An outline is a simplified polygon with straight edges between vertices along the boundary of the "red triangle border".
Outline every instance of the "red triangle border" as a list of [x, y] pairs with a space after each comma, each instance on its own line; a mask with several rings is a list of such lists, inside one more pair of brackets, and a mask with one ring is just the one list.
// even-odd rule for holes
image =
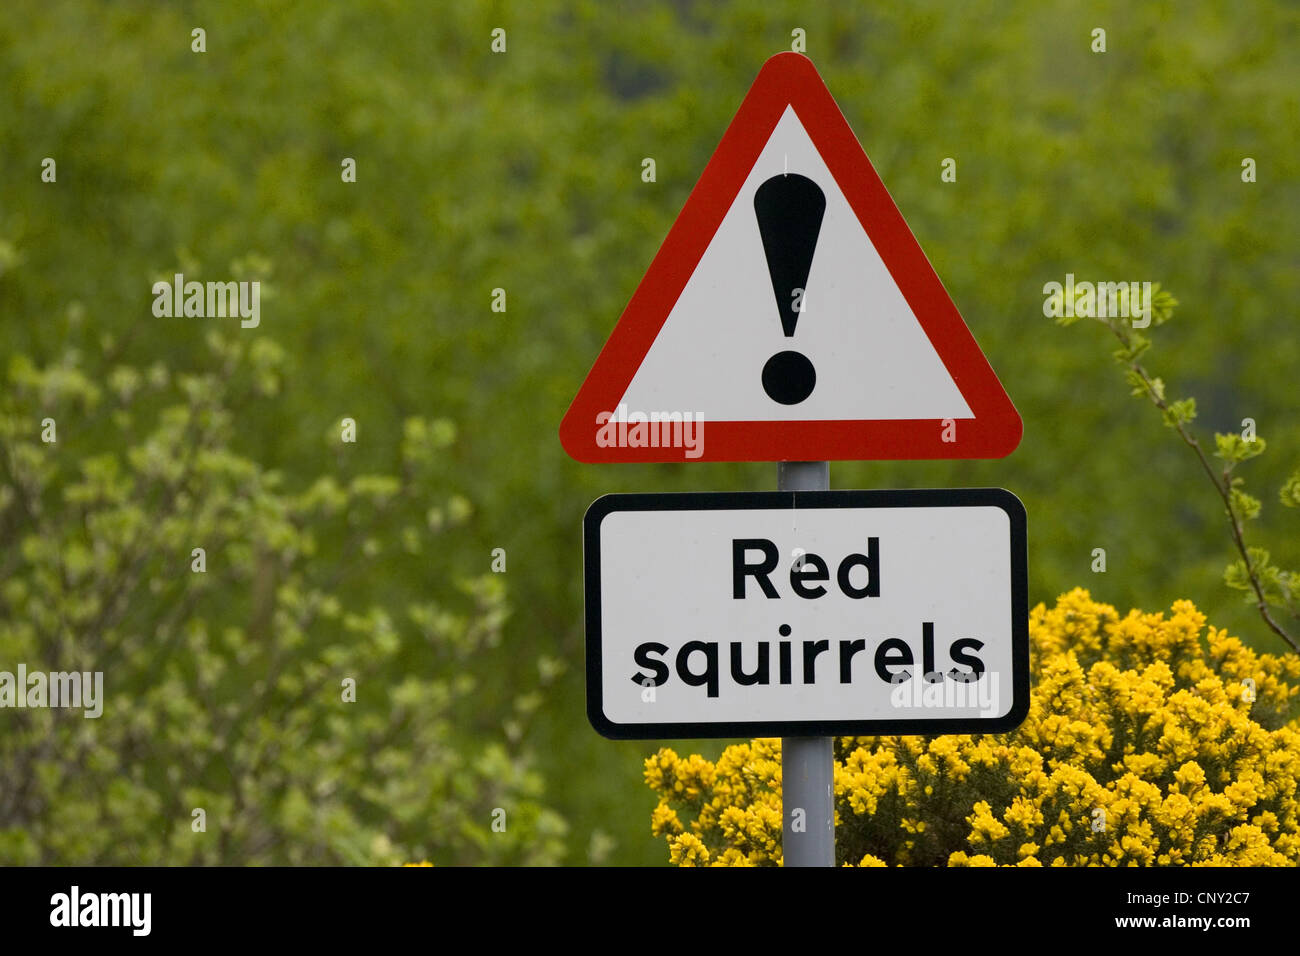
[[[561, 423], [559, 433], [564, 448], [576, 460], [588, 462], [868, 460], [1001, 458], [1016, 450], [1024, 425], [997, 377], [809, 58], [789, 51], [770, 58], [762, 68]], [[955, 420], [955, 440], [943, 441], [945, 429], [940, 419], [702, 422], [703, 454], [687, 459], [681, 447], [600, 447], [596, 442], [598, 413], [612, 411], [624, 394], [788, 105], [795, 111], [975, 417]]]

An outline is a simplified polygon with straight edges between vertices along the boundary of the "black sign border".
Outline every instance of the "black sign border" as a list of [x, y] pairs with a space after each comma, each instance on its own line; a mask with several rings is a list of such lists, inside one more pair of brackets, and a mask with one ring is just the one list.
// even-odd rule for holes
[[[1005, 733], [1022, 724], [1029, 711], [1029, 651], [1026, 510], [1018, 497], [1003, 488], [723, 492], [607, 494], [594, 501], [583, 518], [584, 556], [587, 716], [593, 727], [604, 737], [620, 740], [691, 739], [782, 737], [979, 734]], [[1010, 712], [996, 719], [969, 718], [865, 720], [688, 722], [620, 724], [607, 719], [603, 710], [600, 580], [600, 526], [605, 517], [616, 512], [636, 511], [809, 509], [822, 508], [990, 507], [997, 507], [1007, 515], [1010, 523], [1013, 697]]]

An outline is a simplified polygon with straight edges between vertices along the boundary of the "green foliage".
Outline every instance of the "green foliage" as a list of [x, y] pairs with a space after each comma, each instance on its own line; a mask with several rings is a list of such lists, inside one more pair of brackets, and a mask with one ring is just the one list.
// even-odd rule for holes
[[1279, 491], [1279, 499], [1283, 505], [1293, 508], [1300, 507], [1300, 471], [1296, 471], [1288, 478]]
[[1247, 592], [1246, 599], [1252, 603], [1256, 601], [1256, 587], [1267, 605], [1286, 609], [1295, 615], [1296, 607], [1292, 600], [1291, 582], [1294, 578], [1294, 572], [1283, 571], [1271, 562], [1270, 551], [1252, 546], [1247, 548], [1247, 560], [1235, 560], [1224, 570], [1224, 581], [1229, 587]]
[[1265, 450], [1266, 444], [1262, 438], [1256, 437], [1250, 440], [1245, 440], [1237, 433], [1215, 433], [1215, 439], [1216, 447], [1215, 456], [1231, 466], [1250, 459], [1260, 454]]
[[1190, 423], [1196, 419], [1196, 402], [1194, 398], [1186, 398], [1168, 402], [1166, 408], [1162, 410], [1163, 420], [1167, 427], [1176, 428]]
[[[66, 708], [6, 710], [0, 744], [0, 864], [389, 864], [416, 858], [448, 863], [549, 863], [560, 859], [565, 826], [541, 801], [541, 779], [518, 731], [485, 748], [457, 727], [456, 714], [473, 707], [480, 685], [474, 671], [492, 659], [509, 614], [500, 576], [464, 576], [440, 546], [443, 529], [468, 518], [466, 505], [440, 495], [445, 521], [422, 528], [418, 518], [430, 504], [434, 461], [450, 447], [454, 431], [445, 420], [406, 419], [401, 475], [354, 473], [350, 461], [295, 492], [292, 481], [231, 449], [234, 435], [279, 390], [283, 351], [266, 338], [209, 337], [215, 364], [185, 373], [177, 364], [144, 370], [71, 347], [49, 366], [14, 355], [0, 410], [0, 538], [8, 543], [0, 570], [0, 660], [6, 670], [103, 672], [103, 712], [97, 719]], [[413, 553], [438, 583], [376, 605], [339, 597], [338, 581], [377, 574], [376, 558], [389, 549]], [[536, 692], [517, 702], [522, 719], [536, 710], [543, 697]], [[45, 417], [58, 425], [53, 443], [39, 438]], [[497, 806], [508, 813], [503, 833], [490, 827]], [[193, 811], [204, 810], [206, 831], [195, 833]]]
[[1263, 505], [1259, 499], [1241, 490], [1235, 483], [1242, 479], [1234, 479], [1234, 484], [1230, 492], [1230, 506], [1233, 513], [1244, 519], [1249, 520], [1257, 518]]

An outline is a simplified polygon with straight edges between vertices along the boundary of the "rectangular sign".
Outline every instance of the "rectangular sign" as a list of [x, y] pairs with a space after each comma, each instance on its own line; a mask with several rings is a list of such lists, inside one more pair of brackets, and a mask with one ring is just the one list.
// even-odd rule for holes
[[588, 717], [600, 734], [617, 739], [975, 733], [1006, 732], [1021, 723], [1028, 710], [1028, 615], [1025, 509], [1014, 495], [1002, 489], [656, 494], [607, 495], [592, 503], [584, 519]]

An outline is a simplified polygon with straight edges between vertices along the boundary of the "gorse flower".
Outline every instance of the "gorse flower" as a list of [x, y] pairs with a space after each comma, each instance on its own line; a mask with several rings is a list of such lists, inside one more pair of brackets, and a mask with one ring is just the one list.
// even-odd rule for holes
[[[1031, 613], [1031, 707], [1025, 722], [1010, 734], [838, 738], [835, 747], [836, 838], [838, 861], [848, 865], [1067, 865], [1295, 865], [1300, 859], [1300, 728], [1290, 716], [1300, 687], [1300, 657], [1259, 654], [1212, 626], [1190, 601], [1176, 601], [1168, 615], [1131, 611], [1125, 617], [1076, 588], [1049, 609], [1040, 604]], [[670, 862], [679, 865], [780, 865], [782, 828], [780, 740], [760, 739], [727, 748], [716, 763], [664, 749], [646, 761], [645, 781], [661, 798], [652, 816], [652, 831], [668, 842]]]

